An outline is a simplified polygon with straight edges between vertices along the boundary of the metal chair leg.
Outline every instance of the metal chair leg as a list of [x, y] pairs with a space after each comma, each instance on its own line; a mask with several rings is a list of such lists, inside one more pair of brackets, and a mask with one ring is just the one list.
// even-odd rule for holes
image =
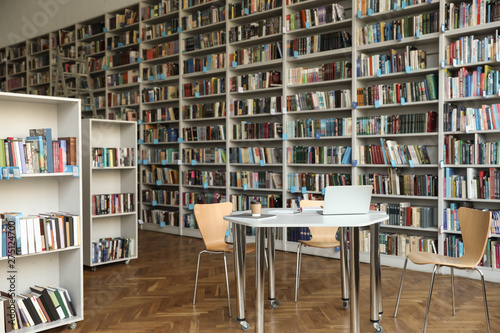
[[194, 294], [193, 301], [193, 305], [195, 305], [196, 299], [197, 286], [198, 278], [199, 267], [201, 254], [205, 252], [205, 250], [201, 251], [200, 251], [198, 255], [197, 265], [196, 274], [195, 283]]
[[297, 254], [296, 273], [295, 296], [295, 303], [297, 303], [298, 297], [298, 293], [300, 277], [301, 259], [301, 255], [302, 243], [298, 243]]
[[454, 279], [454, 268], [451, 267], [451, 280], [452, 298], [452, 306], [453, 316], [455, 316], [455, 296]]
[[230, 292], [228, 277], [227, 267], [226, 252], [224, 252], [223, 254], [225, 273], [226, 284], [227, 290], [228, 303], [229, 313], [229, 317], [232, 317], [231, 309]]
[[482, 286], [483, 290], [483, 295], [485, 310], [486, 320], [488, 331], [488, 333], [491, 333], [489, 317], [489, 313], [488, 309], [486, 293], [484, 277], [483, 273], [479, 270], [480, 269], [475, 268], [476, 271], [478, 271], [481, 277]]
[[424, 333], [426, 332], [427, 323], [431, 300], [432, 295], [433, 287], [435, 276], [438, 266], [439, 265], [434, 265], [434, 267], [432, 275], [430, 287], [428, 300], [425, 318], [425, 320], [423, 332]]
[[401, 279], [398, 295], [396, 304], [394, 314], [394, 318], [398, 317], [397, 316], [397, 313], [400, 300], [400, 298], [402, 290], [403, 282], [406, 269], [407, 268], [408, 256], [405, 259], [404, 266]]

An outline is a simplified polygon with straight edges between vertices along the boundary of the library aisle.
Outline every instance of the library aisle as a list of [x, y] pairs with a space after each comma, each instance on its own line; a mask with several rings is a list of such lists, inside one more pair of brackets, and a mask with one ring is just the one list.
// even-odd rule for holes
[[[234, 318], [229, 318], [225, 290], [223, 262], [220, 256], [206, 256], [201, 263], [196, 307], [192, 305], [197, 253], [204, 247], [201, 239], [140, 230], [138, 259], [128, 265], [116, 264], [105, 265], [93, 272], [88, 269], [84, 271], [85, 318], [73, 332], [182, 333], [205, 333], [242, 332]], [[339, 267], [332, 258], [303, 255], [299, 302], [294, 304], [295, 262], [295, 253], [277, 251], [276, 262], [276, 291], [281, 304], [276, 311], [266, 304], [265, 330], [270, 333], [329, 332], [343, 333], [349, 330], [349, 312], [342, 309]], [[428, 333], [475, 332], [486, 332], [480, 284], [478, 280], [456, 277], [456, 317], [452, 316], [450, 276], [437, 275], [428, 326]], [[406, 277], [397, 319], [392, 318], [402, 269], [382, 266], [384, 313], [382, 320], [384, 332], [401, 333], [422, 332], [430, 278], [430, 273], [412, 271]], [[361, 264], [361, 332], [372, 332], [372, 326], [369, 321], [369, 264]], [[500, 289], [496, 283], [486, 282], [491, 325], [494, 332], [500, 326]], [[248, 284], [247, 289], [248, 322], [254, 323], [253, 299], [254, 259], [251, 255], [247, 263]], [[235, 307], [233, 258], [229, 258], [229, 266], [232, 303]], [[46, 332], [59, 333], [66, 330], [61, 327]], [[255, 331], [252, 325], [249, 332]]]

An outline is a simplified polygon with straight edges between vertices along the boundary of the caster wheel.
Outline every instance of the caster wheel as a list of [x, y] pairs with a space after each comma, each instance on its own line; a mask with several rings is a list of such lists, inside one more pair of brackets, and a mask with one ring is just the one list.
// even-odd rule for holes
[[278, 302], [280, 301], [275, 300], [271, 300], [270, 303], [273, 309], [273, 310], [277, 309], [280, 303]]
[[96, 271], [97, 269], [98, 268], [94, 266], [92, 267], [91, 268], [92, 271]]
[[346, 311], [348, 308], [349, 301], [345, 300], [343, 302], [343, 307]]
[[69, 325], [69, 329], [73, 330], [76, 329], [77, 325], [77, 323], [72, 323]]
[[376, 333], [380, 333], [384, 331], [383, 330], [382, 326], [379, 326], [381, 325], [377, 323], [375, 324], [374, 325], [374, 330]]
[[241, 325], [242, 330], [244, 331], [248, 331], [250, 327], [250, 324], [247, 322], [244, 321], [240, 323]]
[[130, 260], [126, 260], [128, 261], [125, 261], [125, 265], [128, 265], [130, 262]]

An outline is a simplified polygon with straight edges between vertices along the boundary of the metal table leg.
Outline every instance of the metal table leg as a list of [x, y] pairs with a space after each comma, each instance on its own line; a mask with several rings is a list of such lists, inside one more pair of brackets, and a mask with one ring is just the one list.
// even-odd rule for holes
[[246, 226], [235, 223], [234, 226], [234, 258], [236, 289], [236, 298], [237, 306], [236, 319], [241, 325], [244, 330], [246, 330], [251, 326], [246, 321], [245, 313], [246, 311], [246, 257]]
[[350, 301], [351, 305], [350, 312], [350, 333], [360, 333], [360, 324], [359, 301], [359, 227], [349, 227], [350, 237]]
[[380, 320], [382, 308], [380, 272], [380, 263], [379, 240], [379, 223], [370, 225], [370, 290], [371, 312], [370, 319], [374, 326], [375, 332], [381, 332], [382, 328], [380, 325]]
[[255, 304], [256, 324], [256, 333], [264, 333], [264, 288], [265, 260], [264, 256], [265, 250], [265, 228], [261, 228], [257, 227], [256, 230], [256, 290]]
[[268, 299], [273, 309], [275, 309], [279, 306], [279, 302], [276, 300], [275, 289], [275, 244], [276, 228], [272, 227], [267, 229], [267, 248], [268, 270], [268, 287], [269, 297]]
[[347, 309], [349, 300], [349, 261], [347, 241], [347, 232], [346, 228], [340, 228], [340, 249], [341, 271], [342, 297], [343, 305], [344, 309]]

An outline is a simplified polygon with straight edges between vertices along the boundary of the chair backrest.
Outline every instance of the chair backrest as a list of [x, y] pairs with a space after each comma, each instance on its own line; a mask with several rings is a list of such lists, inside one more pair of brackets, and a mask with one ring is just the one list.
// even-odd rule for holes
[[222, 202], [224, 203], [202, 204], [194, 204], [194, 214], [207, 250], [216, 251], [226, 246], [225, 240], [225, 236], [229, 221], [224, 221], [223, 217], [232, 213], [232, 202]]
[[472, 262], [473, 266], [477, 266], [483, 256], [486, 247], [491, 225], [491, 212], [483, 211], [464, 207], [460, 207], [458, 211], [458, 215], [464, 248], [464, 254], [463, 259]]
[[[338, 227], [309, 227], [310, 232], [312, 237], [312, 241], [317, 242], [333, 242], [337, 241], [335, 237], [338, 229]], [[300, 200], [300, 208], [309, 207], [319, 207], [323, 205], [325, 201], [317, 200]]]

